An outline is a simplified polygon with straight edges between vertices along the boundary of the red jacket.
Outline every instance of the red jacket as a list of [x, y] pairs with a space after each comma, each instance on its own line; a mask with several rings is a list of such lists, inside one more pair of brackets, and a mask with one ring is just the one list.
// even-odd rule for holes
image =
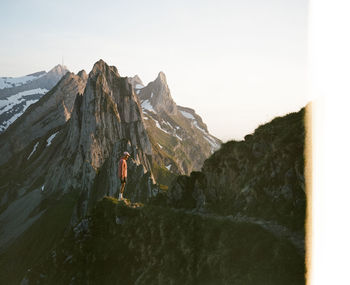
[[127, 164], [125, 159], [123, 158], [121, 158], [118, 164], [118, 177], [122, 179], [127, 177]]

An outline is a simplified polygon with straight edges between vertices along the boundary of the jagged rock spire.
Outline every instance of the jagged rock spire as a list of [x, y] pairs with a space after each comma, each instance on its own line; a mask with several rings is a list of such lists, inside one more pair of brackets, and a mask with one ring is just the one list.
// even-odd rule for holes
[[121, 77], [115, 67], [109, 66], [100, 59], [94, 66], [88, 77], [87, 83], [83, 95], [77, 97], [71, 119], [65, 131], [67, 135], [56, 153], [58, 157], [70, 157], [71, 161], [64, 160], [63, 162], [52, 163], [47, 184], [54, 190], [60, 189], [63, 193], [71, 189], [80, 189], [85, 204], [81, 205], [79, 216], [86, 214], [89, 207], [94, 205], [94, 201], [106, 195], [116, 194], [118, 182], [116, 166], [122, 152], [128, 150], [134, 159], [129, 162], [130, 180], [137, 192], [133, 192], [129, 182], [129, 198], [137, 200], [145, 199], [149, 194], [144, 191], [148, 182], [143, 177], [147, 172], [151, 178], [151, 166], [149, 158], [152, 152], [150, 142], [143, 123], [141, 110], [135, 94], [126, 77]]
[[165, 74], [161, 71], [153, 82], [151, 82], [144, 88], [143, 88], [139, 94], [139, 98], [142, 100], [149, 100], [150, 103], [157, 112], [161, 112], [164, 111], [170, 114], [174, 114], [177, 112], [177, 108], [176, 104], [171, 96], [170, 90], [168, 86]]

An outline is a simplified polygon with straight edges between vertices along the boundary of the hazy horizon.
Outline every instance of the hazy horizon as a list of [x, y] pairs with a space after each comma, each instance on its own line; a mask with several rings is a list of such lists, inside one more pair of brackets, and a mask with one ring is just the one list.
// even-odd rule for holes
[[21, 76], [41, 70], [47, 71], [64, 60], [64, 64], [75, 73], [82, 69], [89, 72], [96, 61], [102, 59], [110, 65], [116, 66], [122, 76], [130, 76], [139, 75], [144, 84], [154, 80], [160, 71], [165, 72], [173, 99], [179, 105], [193, 108], [202, 118], [211, 133], [224, 141], [232, 139], [241, 139], [260, 125], [269, 121], [275, 117], [299, 110], [308, 103], [307, 94], [307, 1], [268, 0], [263, 3], [257, 0], [239, 1], [178, 1], [174, 3], [170, 1], [127, 2], [119, 1], [100, 1], [98, 5], [91, 1], [83, 1], [50, 3], [38, 1], [13, 1], [5, 2], [2, 7], [4, 16], [0, 21], [3, 29], [7, 31], [2, 37], [3, 43], [0, 47], [0, 52], [7, 55], [0, 59], [0, 76]]

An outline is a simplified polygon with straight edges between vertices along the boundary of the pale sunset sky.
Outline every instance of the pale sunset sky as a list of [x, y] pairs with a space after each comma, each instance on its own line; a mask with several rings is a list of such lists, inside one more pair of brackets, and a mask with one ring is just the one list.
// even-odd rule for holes
[[103, 58], [109, 65], [115, 65], [122, 76], [132, 76], [138, 74], [145, 84], [155, 79], [159, 71], [163, 71], [166, 75], [173, 99], [179, 105], [193, 108], [203, 119], [211, 133], [224, 141], [232, 139], [242, 139], [247, 134], [253, 132], [258, 125], [265, 123], [277, 116], [296, 111], [307, 104], [307, 24], [308, 2], [303, 0], [268, 0], [168, 1], [74, 1], [14, 0], [1, 3], [1, 16], [0, 21], [2, 29], [0, 53], [0, 76], [20, 76], [42, 70], [47, 71], [64, 60], [64, 64], [75, 73], [82, 69], [89, 72], [96, 61]]

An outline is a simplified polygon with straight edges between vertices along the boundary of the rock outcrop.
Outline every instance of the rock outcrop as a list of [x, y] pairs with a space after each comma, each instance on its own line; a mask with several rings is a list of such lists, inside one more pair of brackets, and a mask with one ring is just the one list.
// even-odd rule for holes
[[304, 169], [304, 141], [305, 137], [304, 120], [304, 110], [278, 118], [256, 129], [253, 135], [247, 135], [244, 141], [235, 141], [227, 142], [204, 163], [201, 172], [193, 172], [190, 177], [180, 175], [168, 191], [168, 202], [172, 205], [179, 208], [195, 209], [199, 211], [210, 211], [218, 214], [258, 218], [265, 221], [273, 221], [293, 231], [297, 237], [301, 237], [300, 243], [303, 243], [304, 233], [306, 201]]

